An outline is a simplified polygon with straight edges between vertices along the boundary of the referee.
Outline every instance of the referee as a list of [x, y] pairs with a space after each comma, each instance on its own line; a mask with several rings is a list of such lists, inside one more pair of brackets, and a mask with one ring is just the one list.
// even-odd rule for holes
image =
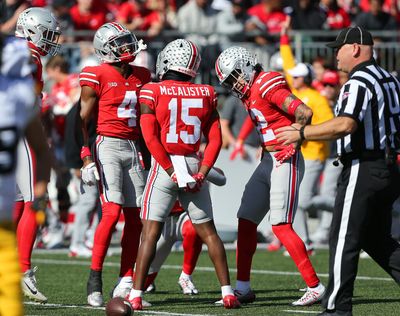
[[338, 154], [343, 165], [343, 169], [338, 181], [338, 187], [330, 235], [329, 248], [330, 253], [329, 268], [329, 283], [323, 304], [326, 309], [321, 315], [352, 315], [352, 297], [360, 250], [365, 250], [396, 282], [400, 284], [400, 245], [391, 236], [391, 214], [393, 201], [400, 195], [400, 175], [396, 166], [396, 150], [400, 149], [399, 139], [400, 129], [400, 82], [384, 69], [378, 66], [373, 57], [373, 39], [369, 32], [359, 27], [343, 29], [334, 41], [327, 46], [335, 49], [338, 69], [348, 73], [350, 79], [342, 86], [336, 107], [336, 117], [321, 124], [302, 127], [298, 124], [278, 129], [277, 139], [287, 144], [307, 140], [328, 140], [337, 139]]

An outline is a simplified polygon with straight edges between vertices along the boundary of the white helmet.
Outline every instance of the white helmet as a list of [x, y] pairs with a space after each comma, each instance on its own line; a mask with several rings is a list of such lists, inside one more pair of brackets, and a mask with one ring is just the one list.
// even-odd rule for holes
[[269, 64], [269, 70], [281, 72], [283, 71], [283, 59], [279, 51], [277, 51], [270, 57]]
[[50, 11], [43, 8], [33, 7], [25, 10], [20, 14], [17, 21], [15, 35], [18, 37], [22, 37], [36, 46], [41, 51], [43, 55], [48, 54], [53, 56], [56, 55], [60, 47], [58, 41], [61, 34], [60, 28], [56, 19]]
[[217, 76], [221, 84], [222, 85], [231, 90], [241, 99], [249, 90], [253, 80], [255, 72], [255, 67], [257, 63], [256, 57], [246, 49], [242, 47], [235, 46], [226, 49], [220, 54], [215, 64], [215, 68]]
[[147, 45], [143, 44], [143, 40], [138, 41], [135, 35], [130, 32], [126, 27], [121, 24], [114, 22], [103, 24], [98, 30], [97, 30], [94, 37], [93, 44], [97, 57], [104, 63], [110, 63], [123, 62], [128, 63], [133, 61], [139, 52], [146, 49]]
[[201, 60], [200, 52], [196, 45], [192, 42], [188, 40], [184, 39], [177, 39], [167, 44], [165, 48], [158, 54], [156, 65], [156, 75], [160, 80], [168, 70], [171, 70], [179, 72], [189, 76], [193, 78], [197, 75], [197, 71], [199, 67]]

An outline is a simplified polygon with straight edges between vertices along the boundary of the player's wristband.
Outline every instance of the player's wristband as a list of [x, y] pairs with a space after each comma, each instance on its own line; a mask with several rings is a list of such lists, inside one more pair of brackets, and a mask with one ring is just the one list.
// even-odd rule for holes
[[306, 140], [304, 133], [304, 132], [306, 125], [303, 125], [300, 129], [299, 131], [301, 140], [302, 141]]
[[83, 160], [84, 160], [85, 157], [91, 156], [91, 153], [89, 147], [85, 146], [84, 145], [81, 149], [80, 156], [82, 161]]
[[294, 116], [296, 110], [299, 105], [303, 103], [300, 99], [296, 99], [292, 101], [289, 105], [288, 110], [288, 114], [290, 114]]

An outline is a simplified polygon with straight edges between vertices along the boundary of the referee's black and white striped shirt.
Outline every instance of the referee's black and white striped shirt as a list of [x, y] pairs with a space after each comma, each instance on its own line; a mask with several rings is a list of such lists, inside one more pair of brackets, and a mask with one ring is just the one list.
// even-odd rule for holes
[[338, 155], [342, 156], [349, 153], [358, 154], [366, 150], [377, 151], [385, 151], [387, 135], [389, 140], [388, 144], [393, 148], [399, 149], [400, 145], [395, 134], [400, 133], [400, 83], [395, 77], [376, 64], [375, 60], [371, 59], [356, 66], [349, 75], [349, 80], [343, 85], [337, 102], [335, 111], [337, 116], [348, 116], [354, 119], [358, 123], [358, 127], [355, 132], [337, 140]]

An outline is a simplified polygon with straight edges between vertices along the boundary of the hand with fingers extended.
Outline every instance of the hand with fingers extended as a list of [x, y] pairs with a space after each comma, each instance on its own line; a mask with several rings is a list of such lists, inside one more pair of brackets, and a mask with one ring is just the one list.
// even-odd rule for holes
[[205, 179], [205, 175], [199, 172], [191, 176], [193, 177], [193, 178], [196, 182], [192, 184], [188, 184], [188, 185], [185, 190], [188, 192], [190, 192], [194, 193], [200, 191], [201, 188]]
[[240, 155], [242, 159], [246, 159], [248, 156], [246, 151], [244, 147], [244, 143], [240, 140], [236, 142], [233, 150], [230, 156], [230, 160], [235, 160], [238, 155]]
[[275, 153], [274, 156], [280, 165], [284, 163], [285, 161], [289, 159], [296, 153], [296, 149], [294, 145], [292, 144], [288, 145], [279, 145], [275, 146], [275, 150], [276, 149], [279, 151]]
[[84, 165], [81, 169], [81, 178], [84, 183], [90, 186], [92, 186], [96, 184], [96, 182], [100, 180], [100, 177], [96, 166], [94, 162], [91, 162], [85, 166]]

